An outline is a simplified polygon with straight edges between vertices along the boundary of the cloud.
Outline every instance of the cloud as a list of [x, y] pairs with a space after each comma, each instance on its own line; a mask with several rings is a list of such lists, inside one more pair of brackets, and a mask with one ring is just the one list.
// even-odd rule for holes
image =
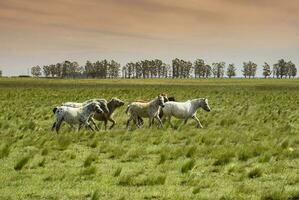
[[[27, 55], [37, 55], [44, 58], [48, 56], [55, 60], [55, 56], [67, 56], [73, 53], [80, 58], [80, 53], [86, 57], [91, 57], [91, 55], [116, 56], [122, 60], [142, 55], [157, 56], [183, 56], [190, 57], [209, 52], [210, 56], [226, 55], [227, 50], [237, 51], [239, 57], [245, 57], [249, 52], [267, 51], [271, 52], [276, 48], [276, 54], [289, 48], [291, 52], [299, 46], [298, 38], [299, 4], [298, 0], [288, 0], [287, 2], [279, 0], [216, 0], [212, 1], [200, 0], [106, 0], [90, 0], [86, 1], [80, 0], [28, 0], [24, 1], [16, 0], [0, 1], [0, 40], [1, 46], [0, 55], [19, 56], [23, 53]], [[26, 65], [27, 60], [22, 63], [17, 58], [10, 62]]]

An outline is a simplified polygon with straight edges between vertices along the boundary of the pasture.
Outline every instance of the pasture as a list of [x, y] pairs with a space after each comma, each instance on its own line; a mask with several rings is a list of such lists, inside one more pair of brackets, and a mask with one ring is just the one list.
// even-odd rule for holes
[[[0, 84], [0, 199], [178, 199], [299, 199], [299, 80], [227, 79], [189, 80], [82, 80], [10, 79], [2, 78]], [[197, 130], [195, 120], [190, 120], [183, 127], [181, 121], [172, 119], [177, 129], [172, 129], [168, 124], [164, 124], [164, 128], [160, 129], [155, 125], [149, 129], [147, 118], [142, 128], [128, 131], [124, 128], [128, 117], [124, 112], [129, 102], [138, 99], [150, 100], [161, 92], [164, 92], [180, 101], [201, 97], [208, 98], [211, 109], [209, 113], [201, 109], [196, 113], [204, 128]], [[125, 105], [115, 111], [114, 117], [117, 123], [112, 130], [92, 133], [87, 129], [83, 129], [79, 132], [70, 131], [67, 125], [63, 124], [58, 135], [50, 130], [54, 120], [52, 109], [63, 102], [72, 101], [83, 102], [89, 98], [110, 98], [117, 97], [125, 101]]]

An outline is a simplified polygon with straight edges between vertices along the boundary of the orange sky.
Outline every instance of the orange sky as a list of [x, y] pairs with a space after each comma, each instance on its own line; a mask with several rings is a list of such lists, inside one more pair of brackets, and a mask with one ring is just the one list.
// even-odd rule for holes
[[175, 57], [191, 60], [202, 58], [209, 62], [224, 61], [228, 63], [233, 62], [238, 66], [244, 61], [252, 60], [260, 64], [266, 61], [272, 64], [280, 58], [291, 60], [299, 67], [299, 0], [209, 0], [106, 0], [0, 0], [0, 69], [7, 75], [26, 74], [29, 67], [36, 65], [43, 65], [55, 63], [68, 59], [77, 61], [83, 65], [86, 60], [114, 59], [124, 64], [129, 61], [144, 59], [159, 58], [168, 63]]

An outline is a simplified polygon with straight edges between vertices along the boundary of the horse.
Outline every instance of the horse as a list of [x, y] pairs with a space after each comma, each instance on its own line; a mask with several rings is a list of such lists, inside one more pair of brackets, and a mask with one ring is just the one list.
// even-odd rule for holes
[[[116, 123], [116, 121], [112, 118], [113, 114], [113, 113], [116, 109], [117, 108], [124, 105], [124, 101], [121, 100], [115, 97], [111, 99], [107, 104], [109, 111], [108, 113], [95, 113], [93, 117], [90, 119], [93, 120], [104, 121], [105, 129], [106, 131], [107, 126], [107, 122], [110, 121], [112, 122], [112, 125], [108, 128], [111, 129], [112, 129]], [[97, 130], [99, 130], [95, 123], [94, 121], [94, 124]]]
[[62, 122], [64, 121], [73, 127], [73, 125], [78, 124], [78, 132], [83, 126], [87, 126], [93, 131], [94, 131], [89, 122], [90, 118], [95, 114], [93, 113], [103, 113], [103, 111], [100, 107], [98, 103], [92, 102], [90, 103], [85, 105], [81, 107], [73, 108], [75, 107], [66, 106], [62, 106], [54, 108], [53, 111], [55, 114], [56, 119], [52, 127], [52, 131], [56, 130], [57, 134], [58, 133]]
[[[176, 101], [175, 97], [166, 97], [165, 95], [164, 100], [165, 103], [169, 101]], [[137, 122], [140, 126], [143, 125], [143, 120], [142, 118], [138, 116], [138, 118]], [[161, 120], [163, 117], [163, 109], [160, 109], [159, 112], [159, 116]], [[135, 102], [147, 102], [149, 101], [142, 100], [138, 100]]]
[[154, 99], [149, 102], [134, 102], [129, 105], [128, 106], [126, 110], [127, 115], [129, 112], [130, 116], [129, 119], [127, 121], [126, 127], [128, 128], [131, 121], [134, 120], [135, 123], [138, 128], [140, 128], [140, 126], [138, 123], [138, 117], [144, 117], [149, 118], [149, 126], [150, 128], [152, 124], [154, 119], [156, 118], [159, 122], [160, 123], [160, 127], [164, 127], [163, 126], [161, 119], [159, 117], [159, 113], [160, 107], [164, 107], [164, 99], [165, 97], [160, 94]]
[[78, 108], [79, 107], [81, 107], [92, 102], [100, 103], [99, 104], [102, 110], [106, 113], [110, 112], [109, 111], [108, 107], [107, 106], [107, 101], [104, 99], [91, 99], [89, 100], [82, 102], [84, 103], [71, 102], [67, 102], [62, 104], [62, 106], [66, 106]]
[[196, 115], [198, 108], [202, 107], [205, 111], [210, 112], [211, 110], [208, 103], [208, 99], [204, 98], [199, 98], [197, 99], [189, 100], [185, 102], [172, 102], [170, 101], [165, 103], [165, 105], [162, 110], [165, 118], [168, 118], [168, 121], [172, 128], [173, 127], [174, 127], [172, 123], [171, 122], [171, 117], [173, 116], [179, 119], [184, 119], [184, 124], [186, 124], [188, 120], [188, 119], [193, 118], [197, 123], [197, 128], [203, 128], [199, 120]]

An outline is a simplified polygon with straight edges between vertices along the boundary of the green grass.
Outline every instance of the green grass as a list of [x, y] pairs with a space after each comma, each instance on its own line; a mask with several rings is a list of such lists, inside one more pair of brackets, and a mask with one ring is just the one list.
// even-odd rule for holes
[[[0, 85], [0, 199], [299, 199], [299, 79], [268, 80], [260, 79], [246, 80], [242, 79], [158, 80], [63, 80], [2, 78]], [[181, 126], [181, 121], [173, 119], [173, 123], [179, 128], [173, 130], [167, 123], [162, 130], [155, 126], [148, 130], [148, 120], [141, 129], [125, 130], [126, 115], [124, 111], [128, 103], [136, 99], [151, 99], [160, 92], [164, 92], [180, 101], [200, 97], [208, 97], [212, 111], [208, 113], [200, 109], [197, 114], [204, 128], [195, 129], [196, 121], [189, 120], [186, 125]], [[93, 133], [86, 129], [76, 132], [63, 123], [59, 135], [50, 131], [54, 119], [52, 111], [53, 107], [67, 101], [82, 101], [98, 97], [109, 99], [116, 96], [125, 101], [126, 105], [115, 111], [114, 119], [118, 122], [113, 130]]]

